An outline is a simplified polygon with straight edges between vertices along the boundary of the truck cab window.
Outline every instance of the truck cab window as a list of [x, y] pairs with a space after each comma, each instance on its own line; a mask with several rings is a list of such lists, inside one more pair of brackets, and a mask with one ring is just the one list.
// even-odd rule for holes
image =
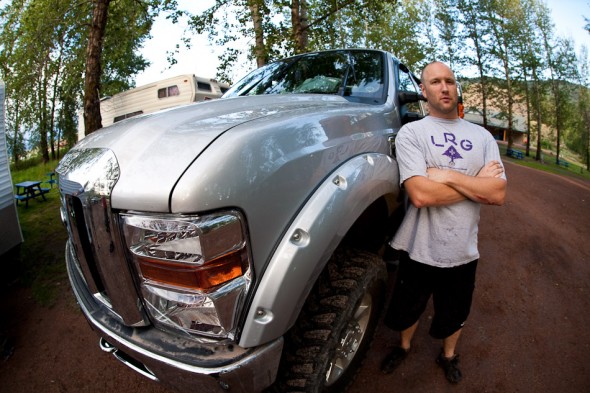
[[304, 54], [266, 65], [256, 70], [232, 87], [225, 97], [272, 94], [280, 95], [287, 94], [326, 94], [343, 96], [347, 101], [371, 104], [383, 104], [386, 96], [384, 64], [384, 58], [382, 53], [374, 51], [348, 50], [339, 50], [316, 53]]

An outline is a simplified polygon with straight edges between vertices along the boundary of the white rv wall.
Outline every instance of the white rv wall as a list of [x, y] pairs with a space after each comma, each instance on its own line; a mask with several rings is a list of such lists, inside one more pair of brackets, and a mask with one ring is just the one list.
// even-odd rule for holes
[[[101, 109], [102, 123], [103, 127], [113, 124], [116, 117], [137, 112], [144, 114], [155, 112], [164, 109], [190, 103], [194, 101], [195, 93], [195, 85], [193, 75], [182, 75], [166, 79], [132, 89], [115, 95], [107, 99], [101, 100]], [[158, 90], [167, 88], [176, 85], [179, 95], [163, 98], [158, 98]]]
[[[133, 114], [146, 114], [173, 107], [189, 104], [193, 102], [219, 98], [230, 86], [225, 83], [220, 83], [213, 79], [200, 77], [190, 74], [186, 74], [165, 79], [122, 92], [110, 97], [101, 99], [100, 107], [103, 127], [111, 125], [117, 117]], [[162, 98], [158, 98], [158, 90], [167, 88], [173, 86], [178, 87], [178, 95]], [[83, 109], [78, 112], [78, 141], [85, 137], [83, 114]], [[208, 88], [200, 88], [208, 85]]]
[[23, 242], [22, 234], [18, 218], [13, 191], [13, 187], [8, 156], [6, 141], [5, 114], [5, 84], [0, 80], [0, 224], [0, 256], [15, 246]]

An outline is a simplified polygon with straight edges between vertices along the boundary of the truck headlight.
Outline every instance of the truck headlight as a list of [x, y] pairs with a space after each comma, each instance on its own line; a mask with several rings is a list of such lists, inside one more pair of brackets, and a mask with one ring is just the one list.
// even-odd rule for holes
[[239, 212], [234, 210], [199, 216], [153, 215], [127, 213], [121, 215], [125, 240], [139, 274], [141, 291], [153, 322], [161, 327], [219, 338], [234, 338], [236, 331], [238, 317], [251, 281], [251, 264], [247, 244], [243, 217]]

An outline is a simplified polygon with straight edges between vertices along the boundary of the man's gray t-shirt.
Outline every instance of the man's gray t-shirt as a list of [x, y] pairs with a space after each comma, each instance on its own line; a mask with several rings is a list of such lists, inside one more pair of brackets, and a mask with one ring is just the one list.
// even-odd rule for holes
[[[450, 120], [428, 116], [422, 120], [406, 124], [399, 132], [396, 138], [396, 153], [400, 171], [400, 183], [414, 176], [427, 176], [427, 168], [451, 169], [474, 177], [485, 164], [493, 160], [501, 162], [497, 144], [491, 133], [481, 127], [462, 119]], [[480, 204], [468, 199], [448, 206], [428, 207], [419, 209], [410, 204], [402, 224], [390, 244], [393, 248], [407, 251], [413, 260], [437, 267], [453, 267], [467, 263], [479, 258], [477, 243]]]

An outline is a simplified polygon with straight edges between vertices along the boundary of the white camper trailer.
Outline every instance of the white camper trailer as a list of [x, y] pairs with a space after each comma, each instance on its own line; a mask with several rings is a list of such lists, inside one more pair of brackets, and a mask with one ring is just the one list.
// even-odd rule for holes
[[0, 224], [0, 256], [12, 248], [23, 242], [23, 238], [16, 207], [13, 191], [13, 187], [6, 144], [5, 113], [4, 105], [5, 103], [5, 84], [0, 80]]
[[[229, 89], [229, 85], [215, 80], [189, 74], [185, 74], [152, 83], [129, 90], [101, 100], [100, 106], [103, 127], [136, 115], [145, 114], [168, 108], [205, 100], [219, 98]], [[78, 141], [85, 136], [83, 114], [82, 110], [79, 114], [78, 133]]]

